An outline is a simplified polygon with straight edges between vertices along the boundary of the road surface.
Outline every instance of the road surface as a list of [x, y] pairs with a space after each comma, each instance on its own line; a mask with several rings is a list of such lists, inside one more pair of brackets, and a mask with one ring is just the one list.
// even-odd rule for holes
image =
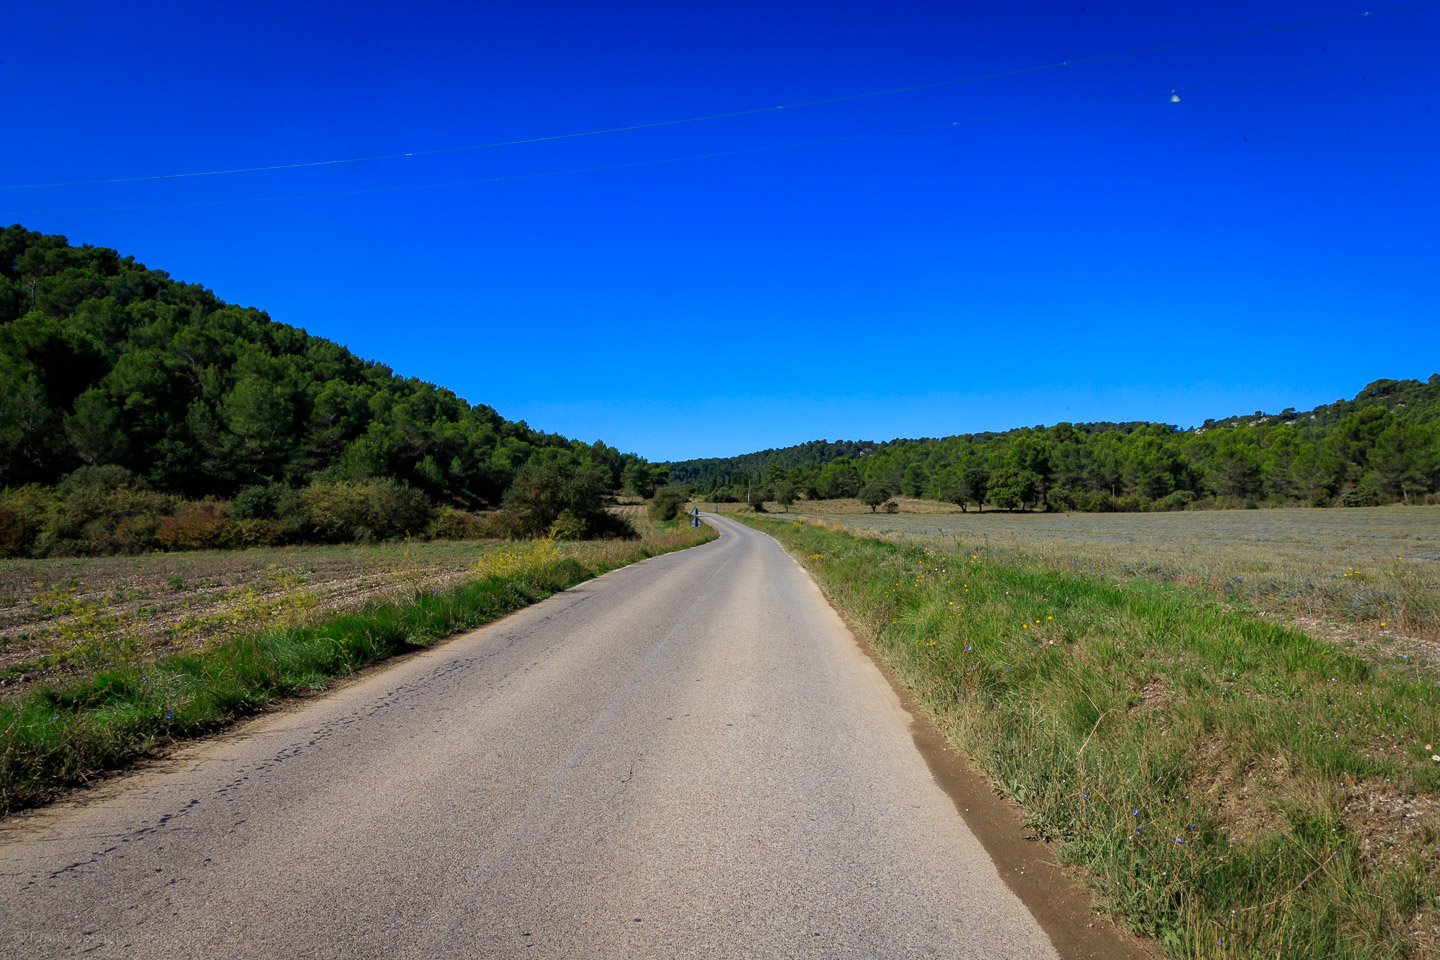
[[0, 824], [0, 958], [88, 957], [343, 958], [941, 957], [1040, 960], [1056, 956], [1040, 926], [1007, 887], [915, 749], [901, 703], [802, 569], [771, 539], [726, 519], [706, 518], [723, 532], [719, 541], [624, 568], [290, 709], [269, 715], [71, 801]]

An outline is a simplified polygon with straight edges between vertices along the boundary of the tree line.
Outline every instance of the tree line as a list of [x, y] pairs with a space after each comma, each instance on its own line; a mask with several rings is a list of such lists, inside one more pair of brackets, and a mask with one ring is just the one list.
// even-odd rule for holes
[[[261, 512], [245, 519], [285, 521], [291, 538], [315, 537], [323, 495], [315, 494], [305, 520], [294, 493], [313, 487], [352, 493], [351, 529], [372, 529], [383, 524], [357, 521], [363, 500], [425, 503], [426, 511], [399, 510], [428, 525], [435, 509], [471, 511], [502, 505], [525, 468], [572, 491], [629, 487], [648, 494], [665, 474], [636, 455], [539, 431], [447, 390], [354, 355], [341, 345], [272, 319], [261, 310], [225, 303], [203, 286], [179, 282], [118, 252], [24, 229], [17, 224], [0, 231], [0, 478], [14, 525], [19, 502], [33, 526], [61, 500], [84, 491], [129, 489], [150, 492], [173, 504], [213, 498]], [[570, 504], [569, 528], [605, 523], [590, 505]], [[84, 519], [66, 524], [49, 517], [54, 537], [83, 542]], [[544, 506], [515, 515], [560, 516]]]
[[[858, 498], [874, 507], [897, 494], [952, 502], [963, 508], [1110, 510], [1182, 509], [1188, 506], [1290, 504], [1363, 506], [1395, 502], [1434, 502], [1440, 494], [1440, 374], [1425, 380], [1376, 380], [1354, 397], [1306, 411], [1212, 419], [1189, 431], [1159, 423], [1063, 423], [990, 433], [872, 443], [810, 444], [733, 458], [666, 463], [672, 481], [690, 484], [699, 496], [720, 501]], [[846, 447], [859, 453], [828, 456]]]

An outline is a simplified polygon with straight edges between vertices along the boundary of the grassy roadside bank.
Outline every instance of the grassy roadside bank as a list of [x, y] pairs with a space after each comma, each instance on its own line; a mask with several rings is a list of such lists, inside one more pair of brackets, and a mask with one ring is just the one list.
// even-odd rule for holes
[[327, 681], [393, 655], [485, 623], [606, 572], [649, 557], [694, 546], [716, 536], [708, 525], [695, 530], [678, 523], [643, 540], [566, 543], [534, 541], [480, 548], [467, 583], [416, 591], [407, 598], [372, 601], [297, 625], [242, 634], [197, 651], [116, 666], [58, 684], [38, 687], [15, 699], [0, 702], [0, 815], [50, 799], [62, 790], [128, 764], [166, 743], [207, 733], [297, 692], [322, 688]]
[[1031, 827], [1058, 842], [1062, 861], [1084, 867], [1103, 901], [1124, 924], [1183, 958], [1294, 957], [1440, 957], [1440, 802], [1440, 680], [1403, 660], [1372, 659], [1265, 620], [1226, 610], [1215, 600], [1174, 585], [1113, 581], [1067, 570], [994, 558], [978, 547], [943, 553], [802, 523], [742, 518], [778, 539], [799, 558], [951, 738], [999, 788], [1026, 807]]

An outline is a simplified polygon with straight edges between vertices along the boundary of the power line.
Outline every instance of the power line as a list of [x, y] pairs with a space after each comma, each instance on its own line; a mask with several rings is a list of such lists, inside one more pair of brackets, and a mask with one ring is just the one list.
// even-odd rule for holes
[[385, 160], [409, 158], [582, 138], [756, 115], [947, 87], [994, 79], [998, 79], [1221, 42], [1295, 30], [1420, 9], [1440, 4], [1440, 0], [1426, 0], [1426, 2], [1163, 45], [934, 82], [765, 107], [552, 135], [385, 154], [191, 172], [0, 186], [0, 190], [17, 190], [194, 178], [331, 166]]
[[[1062, 112], [1089, 107], [1160, 98], [1174, 94], [1174, 89], [1161, 94], [1153, 93], [1125, 95], [1070, 104], [892, 129], [795, 142], [605, 165], [429, 183], [367, 188], [354, 190], [120, 206], [17, 211], [15, 215], [134, 211], [311, 199], [325, 199], [417, 190], [448, 188], [603, 172], [754, 154], [959, 127], [994, 121]], [[1187, 92], [1290, 77], [1440, 53], [1440, 48], [1229, 80], [1192, 84], [1183, 88]]]

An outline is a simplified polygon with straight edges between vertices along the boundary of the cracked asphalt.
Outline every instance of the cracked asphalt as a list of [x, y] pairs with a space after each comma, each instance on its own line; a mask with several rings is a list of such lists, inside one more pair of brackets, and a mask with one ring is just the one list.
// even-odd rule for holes
[[1057, 956], [1039, 925], [1005, 884], [914, 746], [900, 701], [805, 573], [773, 540], [729, 520], [708, 517], [723, 533], [716, 542], [621, 569], [283, 711], [264, 716], [63, 803], [0, 824], [0, 958], [96, 957], [184, 958], [629, 958], [940, 957], [1041, 960]]

